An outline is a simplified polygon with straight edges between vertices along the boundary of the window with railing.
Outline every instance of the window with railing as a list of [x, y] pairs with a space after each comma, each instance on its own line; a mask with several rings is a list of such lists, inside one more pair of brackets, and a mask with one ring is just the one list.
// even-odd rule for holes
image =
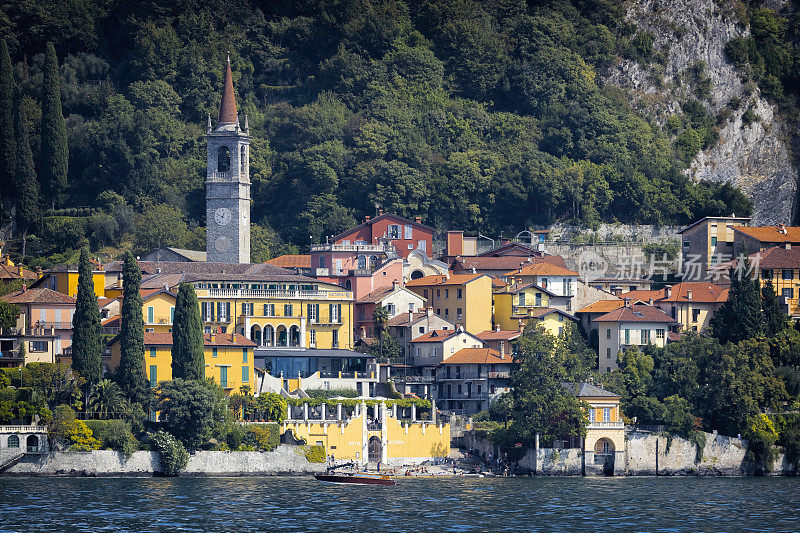
[[229, 388], [228, 385], [228, 367], [222, 366], [218, 368], [220, 368], [220, 386], [225, 389], [225, 388]]

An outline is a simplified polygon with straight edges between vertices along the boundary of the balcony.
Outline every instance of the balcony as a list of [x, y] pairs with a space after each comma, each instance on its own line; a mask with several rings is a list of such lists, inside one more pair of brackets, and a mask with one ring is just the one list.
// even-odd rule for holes
[[348, 300], [352, 299], [352, 292], [347, 290], [335, 291], [318, 291], [298, 290], [290, 291], [286, 290], [268, 289], [255, 290], [251, 289], [202, 289], [197, 291], [200, 298], [226, 299], [281, 299], [304, 300]]
[[508, 379], [512, 376], [510, 376], [510, 371], [492, 371], [488, 372], [488, 378], [493, 379]]
[[387, 253], [396, 252], [394, 246], [383, 244], [374, 245], [372, 244], [319, 244], [311, 245], [310, 252], [351, 252], [374, 253]]
[[72, 322], [59, 322], [61, 321], [55, 322], [39, 321], [36, 323], [36, 327], [49, 328], [60, 329], [65, 330], [69, 330], [73, 328]]
[[601, 422], [593, 421], [588, 423], [587, 429], [624, 429], [624, 422]]

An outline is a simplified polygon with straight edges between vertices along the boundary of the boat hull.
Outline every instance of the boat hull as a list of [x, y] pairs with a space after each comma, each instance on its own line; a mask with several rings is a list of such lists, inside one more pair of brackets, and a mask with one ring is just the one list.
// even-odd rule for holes
[[318, 474], [314, 476], [317, 480], [326, 482], [344, 484], [355, 484], [378, 485], [396, 485], [396, 480], [388, 476], [370, 476], [348, 475], [324, 474]]

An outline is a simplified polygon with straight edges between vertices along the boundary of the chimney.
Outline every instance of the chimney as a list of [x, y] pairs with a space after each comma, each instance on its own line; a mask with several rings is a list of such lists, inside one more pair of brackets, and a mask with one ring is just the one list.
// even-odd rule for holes
[[665, 288], [665, 294], [666, 298], [670, 298], [672, 294], [672, 285], [667, 285]]
[[521, 332], [524, 330], [524, 326], [522, 320], [520, 319], [518, 319], [518, 331]]
[[378, 211], [378, 216], [380, 216], [384, 214], [384, 212], [382, 208], [379, 208]]
[[408, 313], [408, 319], [409, 323], [413, 321], [413, 311], [409, 310]]
[[364, 222], [366, 223], [370, 221], [371, 217], [368, 215], [367, 214], [364, 218]]
[[429, 317], [433, 316], [433, 308], [431, 307], [427, 307], [425, 311], [426, 311], [426, 316]]
[[236, 343], [236, 335], [235, 331], [231, 333], [231, 337], [232, 343]]
[[417, 224], [422, 224], [422, 217], [420, 216], [416, 216], [415, 219], [414, 219]]
[[22, 265], [18, 265], [18, 275], [21, 277], [23, 277], [24, 273], [24, 268]]
[[648, 305], [653, 306], [654, 302], [653, 298], [651, 296], [648, 301]]
[[627, 297], [623, 299], [624, 303], [624, 307], [629, 308], [631, 308], [631, 298], [627, 298]]
[[499, 347], [500, 357], [502, 359], [504, 359], [505, 347], [505, 341], [502, 341], [501, 339]]
[[498, 323], [499, 324], [495, 324], [494, 332], [495, 330], [495, 332], [499, 332], [500, 330], [500, 324]]
[[216, 341], [216, 334], [215, 330], [212, 329], [211, 333], [210, 334], [210, 339], [211, 343], [215, 343]]
[[691, 301], [693, 296], [693, 291], [690, 289], [688, 289], [687, 292], [687, 299]]
[[398, 289], [400, 285], [400, 284], [399, 280], [395, 279], [392, 281], [392, 285], [393, 291], [399, 290]]
[[792, 246], [791, 242], [787, 242], [786, 244], [785, 242], [785, 248], [786, 250], [790, 250]]
[[464, 329], [462, 325], [458, 325], [457, 327], [457, 331], [460, 333], [464, 331]]

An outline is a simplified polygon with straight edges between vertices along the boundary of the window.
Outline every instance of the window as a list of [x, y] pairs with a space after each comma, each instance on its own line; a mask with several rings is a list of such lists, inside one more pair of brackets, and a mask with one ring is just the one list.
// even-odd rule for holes
[[291, 317], [293, 312], [293, 308], [292, 304], [285, 304], [284, 307], [284, 316], [287, 317]]
[[558, 329], [558, 334], [561, 335], [564, 333], [564, 327], [562, 326], [561, 325]]
[[445, 318], [449, 318], [449, 309], [447, 308], [445, 308]]
[[521, 306], [525, 306], [526, 304], [526, 295], [524, 292], [520, 292], [518, 296], [518, 305]]
[[275, 316], [275, 308], [274, 304], [264, 304], [263, 309], [264, 316], [267, 317]]
[[428, 291], [427, 289], [423, 289], [423, 299], [424, 297], [427, 301], [428, 295]]
[[217, 322], [230, 322], [230, 302], [217, 302]]
[[214, 307], [213, 302], [201, 302], [201, 312], [203, 321], [208, 322], [213, 321], [213, 313]]
[[228, 367], [222, 366], [220, 368], [220, 384], [222, 388], [228, 388], [228, 378], [227, 373]]
[[457, 319], [461, 320], [463, 317], [463, 313], [462, 308], [457, 308], [456, 310], [457, 316], [456, 314]]
[[411, 240], [412, 238], [412, 226], [410, 225], [405, 225], [404, 230], [404, 239], [407, 240]]
[[218, 348], [214, 347], [213, 349], [212, 347], [212, 357], [214, 358], [218, 357]]
[[149, 350], [149, 353], [150, 357], [155, 358], [157, 354], [157, 349], [153, 347], [152, 346]]
[[604, 408], [603, 411], [603, 422], [610, 422], [611, 416], [611, 409], [609, 408]]
[[316, 347], [316, 330], [311, 328], [310, 333], [310, 347]]
[[46, 352], [48, 348], [48, 341], [31, 341], [29, 344], [29, 352]]
[[395, 308], [394, 304], [390, 303], [385, 307], [387, 307], [387, 311], [390, 317], [395, 315]]
[[462, 289], [458, 288], [460, 289], [457, 289], [456, 296], [457, 299], [462, 299]]
[[149, 371], [150, 377], [150, 386], [154, 388], [157, 386], [157, 366], [155, 365], [150, 365], [150, 373]]
[[240, 146], [240, 175], [244, 175], [245, 171], [246, 151], [245, 145]]
[[389, 225], [387, 229], [387, 235], [389, 239], [400, 239], [400, 225], [396, 225], [392, 224], [394, 225]]
[[170, 309], [170, 324], [174, 323], [175, 306], [171, 306]]
[[716, 246], [717, 244], [717, 237], [711, 237], [711, 246]]
[[558, 314], [558, 320], [559, 322], [563, 322], [564, 320], [564, 316], [560, 314]]
[[686, 240], [684, 240], [683, 243], [683, 247], [686, 248], [690, 247], [690, 241]]
[[700, 314], [700, 310], [698, 309], [693, 309], [692, 312], [692, 322], [697, 322]]
[[439, 315], [441, 315], [441, 309], [439, 308], [436, 309], [436, 314]]
[[424, 326], [420, 326], [419, 328], [419, 332], [420, 334], [424, 334], [425, 332], [425, 328]]
[[782, 291], [782, 296], [789, 299], [793, 299], [794, 297], [794, 289], [792, 288], [783, 288]]
[[449, 289], [445, 289], [445, 299], [449, 299]]
[[244, 363], [248, 363], [248, 353], [247, 348], [243, 348], [242, 351], [242, 355], [243, 359], [242, 362]]
[[417, 246], [420, 251], [426, 252], [426, 241], [422, 240], [420, 241], [419, 241]]
[[782, 279], [785, 280], [792, 280], [793, 278], [793, 270], [789, 269], [783, 269], [782, 272]]
[[147, 322], [149, 323], [153, 323], [154, 321], [154, 307], [152, 306], [148, 306], [147, 309]]
[[331, 323], [341, 323], [341, 304], [329, 304], [329, 314]]
[[203, 333], [210, 334], [211, 332], [211, 327], [209, 326], [205, 326], [203, 331], [205, 332]]
[[10, 448], [19, 448], [20, 444], [19, 437], [16, 435], [10, 435], [7, 440], [7, 447]]
[[625, 329], [624, 332], [624, 343], [627, 344], [625, 345], [630, 344], [630, 331], [629, 329]]
[[325, 268], [325, 258], [324, 256], [320, 256], [318, 262], [319, 268]]
[[535, 306], [537, 307], [541, 307], [542, 305], [542, 294], [540, 293], [536, 293], [535, 296]]
[[249, 383], [249, 367], [247, 366], [242, 366], [242, 383], [245, 384]]
[[[319, 304], [308, 304], [307, 309], [308, 319], [310, 323], [317, 323], [319, 319]], [[361, 313], [363, 316], [363, 308], [361, 308]]]
[[338, 330], [333, 330], [332, 333], [332, 348], [338, 348]]
[[641, 344], [649, 344], [650, 342], [650, 330], [645, 329], [641, 329]]
[[612, 329], [608, 328], [606, 330], [606, 339], [610, 339], [611, 337], [611, 330]]
[[217, 153], [217, 172], [228, 172], [230, 165], [230, 149], [226, 146], [219, 146]]
[[436, 292], [436, 300], [441, 299], [441, 289], [437, 289]]
[[762, 270], [762, 278], [766, 280], [770, 280], [773, 279], [773, 271], [771, 270]]
[[607, 348], [606, 351], [606, 353], [607, 359], [611, 359], [611, 348]]
[[665, 330], [663, 329], [656, 329], [656, 339], [660, 340], [664, 340], [665, 336]]

